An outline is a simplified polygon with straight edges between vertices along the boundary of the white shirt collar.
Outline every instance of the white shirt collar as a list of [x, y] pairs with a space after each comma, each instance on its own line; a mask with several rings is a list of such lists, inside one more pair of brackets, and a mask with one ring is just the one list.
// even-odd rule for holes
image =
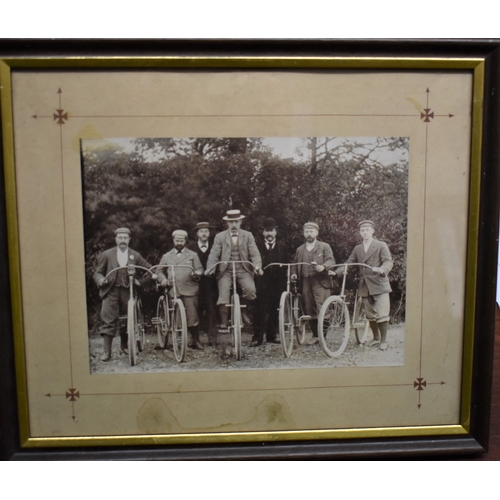
[[117, 259], [120, 267], [126, 266], [128, 263], [128, 248], [124, 251], [122, 251], [118, 246], [117, 249]]

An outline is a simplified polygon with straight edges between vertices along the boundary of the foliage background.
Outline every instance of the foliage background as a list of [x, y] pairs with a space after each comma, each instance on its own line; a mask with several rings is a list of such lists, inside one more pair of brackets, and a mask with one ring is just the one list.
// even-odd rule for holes
[[[285, 157], [271, 138], [182, 138], [91, 140], [81, 141], [88, 316], [91, 330], [96, 331], [100, 306], [98, 292], [92, 278], [100, 252], [115, 245], [113, 233], [117, 227], [127, 226], [132, 232], [131, 248], [137, 250], [152, 264], [157, 264], [164, 253], [172, 248], [171, 231], [180, 228], [185, 229], [194, 239], [193, 228], [198, 221], [209, 221], [214, 228], [213, 234], [226, 228], [222, 218], [228, 208], [239, 208], [246, 217], [242, 227], [259, 235], [262, 218], [273, 217], [277, 222], [280, 236], [292, 254], [303, 241], [302, 226], [306, 221], [316, 221], [320, 227], [320, 239], [330, 244], [337, 262], [347, 259], [354, 246], [360, 242], [357, 223], [368, 218], [376, 223], [376, 237], [388, 244], [395, 262], [390, 276], [393, 292], [391, 296], [391, 322], [404, 322], [406, 279], [407, 209], [408, 193], [408, 138], [338, 138], [313, 137], [292, 140], [301, 144], [291, 157]], [[143, 295], [146, 317], [154, 314], [156, 294], [151, 283], [146, 280]], [[349, 288], [354, 289], [357, 281], [353, 275], [348, 281]]]

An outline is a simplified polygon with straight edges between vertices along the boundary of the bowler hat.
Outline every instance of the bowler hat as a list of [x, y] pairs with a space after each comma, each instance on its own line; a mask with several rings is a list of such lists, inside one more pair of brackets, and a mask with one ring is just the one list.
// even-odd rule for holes
[[241, 214], [240, 210], [229, 210], [226, 212], [226, 216], [223, 217], [223, 220], [228, 221], [236, 221], [241, 220], [246, 217], [245, 216]]
[[272, 218], [267, 218], [262, 221], [262, 228], [265, 230], [271, 231], [277, 227], [275, 220]]

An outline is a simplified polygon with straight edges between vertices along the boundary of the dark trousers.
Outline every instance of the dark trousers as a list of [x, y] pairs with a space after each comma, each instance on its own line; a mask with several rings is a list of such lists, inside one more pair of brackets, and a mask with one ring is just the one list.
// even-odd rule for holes
[[200, 329], [206, 333], [207, 333], [210, 340], [215, 340], [217, 336], [217, 313], [216, 309], [217, 295], [217, 287], [212, 281], [212, 279], [206, 278], [202, 278], [200, 285], [200, 290], [198, 298], [198, 312], [200, 323]]
[[119, 333], [124, 334], [126, 331], [126, 324], [122, 326], [123, 331], [119, 332], [119, 316], [126, 316], [127, 314], [128, 301], [130, 297], [129, 287], [121, 287], [113, 286], [102, 300], [101, 315], [101, 323], [99, 331], [100, 335], [108, 335], [113, 337]]
[[265, 333], [266, 340], [270, 341], [276, 339], [279, 326], [279, 307], [281, 295], [281, 290], [275, 289], [271, 283], [261, 283], [257, 292], [257, 297], [255, 303], [255, 309], [253, 317], [254, 332], [253, 336], [253, 340], [258, 341], [262, 341]]

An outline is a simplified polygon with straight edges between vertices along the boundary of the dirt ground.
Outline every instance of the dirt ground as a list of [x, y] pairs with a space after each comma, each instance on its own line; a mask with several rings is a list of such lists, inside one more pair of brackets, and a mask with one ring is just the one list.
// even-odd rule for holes
[[[242, 338], [242, 355], [240, 360], [236, 360], [232, 346], [232, 336], [228, 334], [219, 335], [219, 343], [217, 347], [209, 347], [207, 337], [203, 332], [200, 337], [205, 348], [203, 352], [188, 348], [185, 361], [179, 364], [175, 359], [172, 346], [167, 349], [159, 349], [156, 331], [150, 324], [147, 328], [147, 342], [144, 350], [138, 354], [138, 362], [136, 366], [130, 365], [128, 356], [120, 352], [120, 341], [117, 336], [113, 342], [112, 360], [105, 362], [99, 361], [103, 346], [101, 337], [91, 337], [89, 341], [91, 373], [105, 374], [114, 373], [176, 372], [208, 370], [223, 370], [240, 369], [244, 370], [318, 367], [381, 366], [404, 366], [404, 341], [405, 331], [404, 324], [388, 326], [388, 349], [382, 352], [376, 347], [358, 346], [352, 329], [346, 349], [339, 358], [331, 358], [326, 355], [319, 344], [313, 345], [295, 345], [292, 354], [288, 359], [284, 356], [282, 346], [278, 344], [264, 344], [257, 347], [249, 347], [252, 338], [251, 327], [244, 327]], [[307, 334], [306, 341], [312, 338], [310, 330]], [[372, 338], [370, 331], [368, 338]]]

